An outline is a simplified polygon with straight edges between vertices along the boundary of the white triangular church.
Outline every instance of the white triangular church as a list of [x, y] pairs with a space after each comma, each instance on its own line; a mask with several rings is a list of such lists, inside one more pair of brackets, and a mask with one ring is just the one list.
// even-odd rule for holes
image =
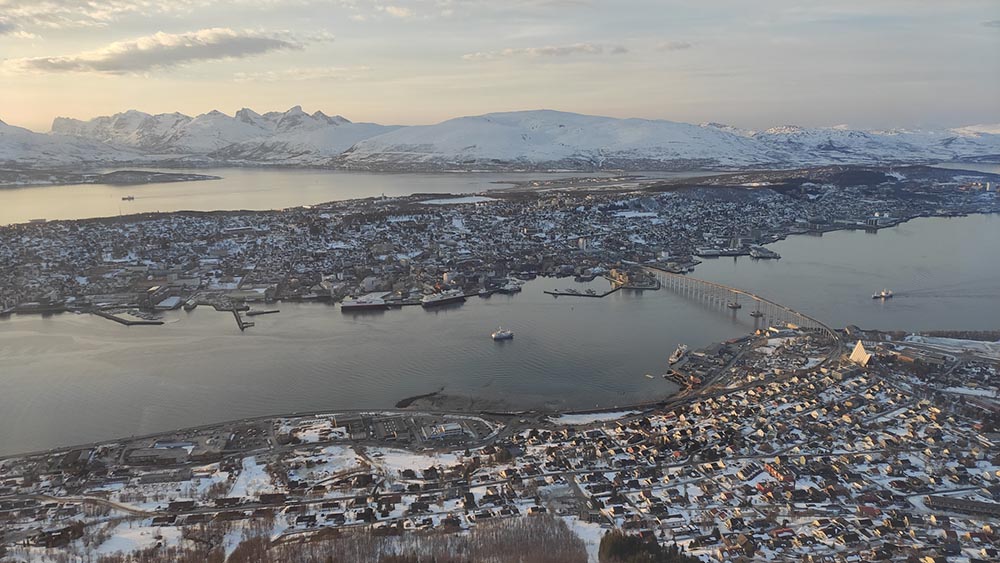
[[859, 339], [850, 356], [850, 361], [851, 361], [863, 367], [867, 365], [871, 359], [872, 355], [867, 351]]

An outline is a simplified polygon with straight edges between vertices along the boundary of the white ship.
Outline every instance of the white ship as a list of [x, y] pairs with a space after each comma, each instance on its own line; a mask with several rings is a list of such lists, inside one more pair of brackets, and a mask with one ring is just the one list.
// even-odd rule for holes
[[514, 338], [514, 334], [511, 330], [498, 327], [498, 329], [491, 334], [491, 338], [496, 341], [505, 340], [510, 340]]
[[345, 312], [349, 311], [370, 310], [379, 310], [388, 308], [386, 301], [379, 295], [368, 294], [359, 298], [348, 298], [341, 301], [341, 310]]
[[427, 308], [453, 303], [465, 301], [465, 294], [460, 290], [454, 289], [452, 290], [447, 290], [440, 293], [425, 295], [421, 300], [422, 307]]
[[880, 299], [884, 300], [889, 299], [893, 297], [893, 291], [886, 289], [884, 289], [872, 295], [872, 299]]
[[680, 361], [688, 351], [688, 347], [684, 344], [680, 344], [675, 351], [670, 357], [668, 361], [670, 365], [673, 365]]

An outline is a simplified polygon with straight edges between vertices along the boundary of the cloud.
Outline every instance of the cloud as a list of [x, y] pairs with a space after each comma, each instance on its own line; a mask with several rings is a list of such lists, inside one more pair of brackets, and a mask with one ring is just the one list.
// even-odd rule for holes
[[[178, 34], [159, 33], [130, 40], [112, 43], [100, 49], [63, 56], [39, 57], [9, 60], [7, 65], [17, 70], [43, 72], [95, 72], [113, 74], [140, 73], [154, 69], [176, 66], [194, 62], [246, 57], [273, 51], [303, 48], [302, 42], [286, 33], [276, 34], [257, 31], [239, 31], [226, 28], [213, 28]], [[312, 36], [309, 40], [321, 40], [330, 36]]]
[[514, 57], [563, 57], [573, 55], [599, 55], [607, 53], [615, 55], [628, 53], [628, 49], [621, 45], [608, 45], [592, 43], [577, 43], [572, 45], [517, 48], [508, 48], [503, 50], [471, 53], [463, 55], [463, 59], [472, 61], [481, 60], [489, 60]]
[[689, 49], [693, 46], [691, 43], [684, 41], [666, 41], [658, 44], [656, 48], [660, 51], [676, 51]]
[[274, 71], [252, 72], [239, 72], [234, 74], [234, 80], [241, 82], [275, 82], [317, 80], [355, 80], [362, 74], [372, 69], [366, 66], [357, 66], [355, 67], [327, 67], [293, 68]]
[[378, 10], [396, 18], [410, 18], [415, 15], [412, 9], [395, 5], [388, 5], [386, 6], [378, 6]]
[[0, 0], [0, 11], [8, 21], [16, 23], [20, 29], [35, 28], [60, 29], [99, 26], [104, 26], [126, 15], [133, 14], [159, 14], [189, 11], [193, 6], [201, 4], [205, 0], [4, 0]]
[[25, 39], [35, 39], [39, 36], [24, 30], [15, 22], [4, 18], [0, 18], [0, 36], [7, 36]]
[[987, 27], [1000, 28], [1000, 20], [989, 20], [991, 21], [986, 21], [981, 24]]

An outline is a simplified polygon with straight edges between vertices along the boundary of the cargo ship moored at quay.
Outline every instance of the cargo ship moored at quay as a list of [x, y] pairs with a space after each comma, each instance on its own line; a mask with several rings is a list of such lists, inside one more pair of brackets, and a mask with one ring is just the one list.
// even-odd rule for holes
[[425, 308], [429, 308], [453, 303], [464, 302], [466, 298], [464, 294], [461, 290], [455, 289], [453, 290], [447, 290], [440, 293], [425, 295], [421, 300], [421, 306]]

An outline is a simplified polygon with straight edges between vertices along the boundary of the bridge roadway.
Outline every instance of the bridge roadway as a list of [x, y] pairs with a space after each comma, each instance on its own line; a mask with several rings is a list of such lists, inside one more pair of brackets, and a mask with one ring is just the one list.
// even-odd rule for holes
[[[759, 312], [761, 316], [753, 317], [756, 325], [769, 326], [763, 323], [776, 324], [784, 324], [791, 323], [801, 328], [824, 332], [835, 340], [839, 340], [835, 331], [824, 323], [808, 315], [748, 291], [713, 282], [675, 273], [651, 265], [645, 268], [658, 276], [662, 285], [684, 296], [704, 302], [714, 307], [731, 310], [734, 316], [745, 309], [753, 309], [749, 312]], [[738, 303], [739, 308], [729, 307]]]

